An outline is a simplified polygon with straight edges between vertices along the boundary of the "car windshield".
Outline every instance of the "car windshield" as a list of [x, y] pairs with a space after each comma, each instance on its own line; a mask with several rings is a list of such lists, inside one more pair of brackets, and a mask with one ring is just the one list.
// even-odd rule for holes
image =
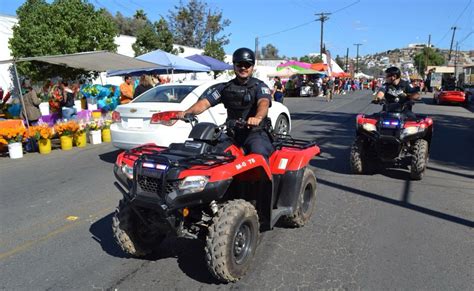
[[172, 86], [164, 85], [162, 86], [158, 86], [151, 89], [147, 91], [138, 97], [133, 101], [134, 103], [139, 102], [159, 102], [176, 103], [180, 103], [188, 94], [194, 90], [198, 86], [184, 85], [180, 85]]

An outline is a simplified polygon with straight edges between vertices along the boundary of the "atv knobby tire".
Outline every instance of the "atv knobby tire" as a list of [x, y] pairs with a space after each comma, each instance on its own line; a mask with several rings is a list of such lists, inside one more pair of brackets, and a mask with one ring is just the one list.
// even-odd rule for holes
[[411, 178], [414, 180], [421, 180], [424, 174], [427, 165], [428, 157], [428, 142], [423, 139], [419, 139], [421, 140], [416, 140], [413, 146], [413, 154], [411, 164]]
[[131, 255], [138, 257], [142, 257], [150, 253], [159, 246], [165, 237], [164, 235], [155, 235], [152, 237], [149, 236], [144, 239], [146, 235], [142, 234], [147, 231], [146, 227], [141, 222], [138, 216], [128, 204], [122, 199], [117, 207], [113, 218], [112, 229], [116, 241], [123, 251]]
[[221, 206], [213, 219], [206, 240], [206, 245], [205, 249], [207, 266], [212, 275], [219, 280], [223, 282], [233, 282], [237, 281], [246, 274], [253, 260], [256, 249], [259, 232], [259, 220], [257, 212], [252, 204], [244, 200], [230, 200]]
[[310, 168], [305, 168], [301, 187], [296, 208], [293, 214], [288, 216], [283, 217], [283, 220], [286, 225], [293, 227], [301, 227], [305, 225], [311, 217], [315, 207], [316, 203], [317, 185], [317, 181], [314, 173]]
[[364, 146], [364, 141], [365, 140], [358, 136], [351, 146], [350, 157], [350, 164], [351, 172], [355, 174], [370, 174], [372, 171]]

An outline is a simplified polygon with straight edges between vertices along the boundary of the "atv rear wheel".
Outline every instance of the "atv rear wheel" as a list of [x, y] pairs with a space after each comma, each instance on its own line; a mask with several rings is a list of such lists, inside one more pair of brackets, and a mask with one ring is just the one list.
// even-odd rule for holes
[[205, 248], [207, 265], [209, 270], [214, 277], [223, 282], [235, 282], [245, 275], [249, 268], [255, 254], [259, 231], [259, 221], [257, 212], [252, 204], [244, 200], [232, 200], [227, 202], [219, 209], [217, 214], [213, 219], [206, 240], [206, 246]]
[[141, 257], [150, 253], [161, 244], [165, 237], [165, 235], [151, 232], [140, 220], [138, 216], [128, 204], [122, 200], [121, 200], [113, 218], [112, 228], [114, 235], [116, 241], [123, 251], [134, 256]]
[[285, 216], [284, 219], [285, 224], [294, 227], [302, 227], [308, 222], [311, 217], [314, 210], [316, 204], [317, 186], [317, 181], [314, 172], [308, 168], [305, 168], [301, 187], [296, 208], [293, 214], [289, 216]]
[[350, 164], [351, 172], [355, 174], [370, 174], [373, 170], [370, 164], [370, 162], [364, 148], [364, 139], [358, 136], [354, 142], [351, 147], [350, 156]]
[[426, 168], [428, 159], [428, 143], [425, 139], [416, 140], [413, 146], [413, 154], [411, 164], [411, 178], [414, 180], [421, 180], [424, 174], [424, 172]]

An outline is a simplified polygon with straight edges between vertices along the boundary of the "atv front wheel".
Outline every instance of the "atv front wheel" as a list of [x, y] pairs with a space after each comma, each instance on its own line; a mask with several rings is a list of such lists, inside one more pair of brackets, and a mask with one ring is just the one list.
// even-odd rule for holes
[[370, 166], [368, 158], [365, 152], [364, 145], [364, 141], [361, 137], [357, 137], [351, 147], [350, 156], [350, 164], [351, 172], [355, 174], [369, 174], [372, 172], [372, 168]]
[[237, 281], [246, 274], [251, 264], [256, 249], [259, 231], [259, 221], [257, 213], [253, 205], [245, 200], [231, 200], [226, 203], [219, 209], [217, 214], [213, 219], [206, 240], [206, 246], [205, 248], [207, 265], [209, 270], [214, 277], [223, 282], [233, 282]]
[[317, 185], [317, 181], [313, 171], [306, 167], [304, 171], [303, 182], [300, 191], [296, 208], [293, 214], [289, 216], [285, 216], [284, 220], [287, 225], [294, 227], [301, 227], [305, 225], [311, 217], [315, 207], [316, 203]]
[[161, 244], [165, 237], [165, 235], [153, 232], [146, 227], [133, 210], [124, 200], [121, 200], [113, 218], [112, 225], [113, 233], [116, 241], [123, 251], [134, 256], [141, 257], [150, 253]]
[[428, 157], [428, 143], [425, 139], [416, 140], [413, 146], [413, 154], [411, 164], [411, 178], [414, 180], [421, 180], [422, 178], [427, 165]]

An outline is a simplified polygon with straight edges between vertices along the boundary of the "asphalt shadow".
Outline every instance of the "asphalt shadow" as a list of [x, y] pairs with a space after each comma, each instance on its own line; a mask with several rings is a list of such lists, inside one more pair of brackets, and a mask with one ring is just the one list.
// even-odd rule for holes
[[115, 163], [115, 162], [117, 158], [118, 154], [119, 154], [124, 150], [118, 149], [113, 151], [105, 153], [99, 155], [100, 160], [101, 160], [108, 163]]
[[166, 258], [176, 258], [180, 269], [189, 277], [199, 282], [209, 284], [220, 284], [209, 272], [205, 261], [204, 242], [198, 239], [189, 239], [173, 237], [166, 238], [153, 253], [142, 258], [137, 258], [125, 253], [116, 242], [112, 230], [112, 218], [115, 213], [111, 213], [92, 224], [89, 230], [92, 235], [92, 239], [99, 243], [103, 251], [113, 257], [152, 261], [155, 261]]
[[469, 220], [464, 218], [452, 215], [420, 206], [409, 203], [410, 181], [406, 183], [403, 197], [401, 201], [394, 199], [382, 196], [377, 194], [362, 190], [332, 182], [319, 177], [318, 182], [324, 185], [342, 190], [346, 192], [376, 200], [387, 203], [404, 208], [419, 212], [434, 217], [454, 223], [472, 228], [474, 225], [474, 221]]

